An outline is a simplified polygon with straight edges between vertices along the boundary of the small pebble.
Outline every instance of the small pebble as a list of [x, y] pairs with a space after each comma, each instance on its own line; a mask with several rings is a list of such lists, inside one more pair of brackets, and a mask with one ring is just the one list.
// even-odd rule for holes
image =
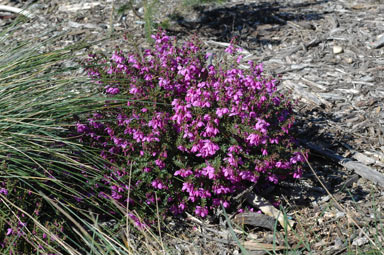
[[348, 64], [349, 64], [353, 63], [353, 59], [351, 58], [345, 58], [345, 62]]
[[352, 243], [353, 246], [361, 246], [369, 242], [369, 240], [365, 237], [361, 237], [354, 239]]
[[335, 54], [339, 54], [343, 52], [343, 48], [341, 46], [337, 46], [337, 45], [333, 47], [333, 53]]

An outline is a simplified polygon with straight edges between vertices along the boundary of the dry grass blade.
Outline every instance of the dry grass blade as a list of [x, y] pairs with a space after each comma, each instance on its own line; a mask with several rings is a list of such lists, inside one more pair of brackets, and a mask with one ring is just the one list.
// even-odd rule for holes
[[285, 246], [278, 246], [273, 244], [254, 242], [256, 241], [246, 241], [241, 244], [247, 249], [250, 250], [263, 250], [272, 251], [285, 250], [290, 249], [289, 247]]
[[[137, 229], [140, 233], [145, 238], [146, 242], [144, 242], [144, 244], [149, 252], [152, 254], [156, 254], [155, 250], [156, 251], [164, 250], [163, 248], [162, 250], [163, 245], [162, 241], [157, 238], [155, 234], [151, 232], [151, 231], [148, 227], [144, 225], [143, 227], [137, 227]], [[129, 213], [133, 213], [127, 209], [126, 209], [116, 202], [115, 200], [111, 199], [111, 200], [116, 207], [124, 214], [125, 214], [126, 220], [128, 220], [130, 224], [134, 225], [137, 223], [127, 214]], [[127, 232], [123, 230], [122, 236], [125, 236], [124, 241], [128, 249], [130, 249], [134, 246], [129, 244], [131, 240], [129, 237], [129, 233], [124, 233]], [[138, 218], [140, 222], [145, 222], [139, 217], [141, 216], [137, 215], [134, 211], [134, 215]], [[130, 229], [127, 227], [126, 225], [126, 229]]]
[[31, 13], [25, 10], [18, 8], [4, 5], [0, 5], [0, 11], [3, 11], [15, 13], [23, 15], [26, 17], [30, 18], [34, 18], [34, 15]]
[[62, 213], [73, 223], [79, 228], [83, 235], [84, 235], [91, 239], [90, 235], [89, 235], [85, 229], [66, 212], [56, 203], [51, 199], [49, 198], [41, 192], [39, 190], [39, 194], [50, 203], [57, 209]]

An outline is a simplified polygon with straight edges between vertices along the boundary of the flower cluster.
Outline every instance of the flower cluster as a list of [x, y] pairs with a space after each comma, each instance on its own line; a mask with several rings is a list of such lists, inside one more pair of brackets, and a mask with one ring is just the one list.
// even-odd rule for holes
[[227, 208], [231, 206], [230, 196], [242, 191], [251, 184], [272, 185], [288, 177], [298, 178], [302, 175], [301, 163], [305, 160], [289, 133], [293, 120], [291, 103], [284, 96], [277, 93], [278, 80], [263, 77], [263, 65], [249, 62], [249, 69], [245, 70], [239, 68], [240, 56], [231, 61], [238, 51], [233, 44], [226, 50], [227, 59], [216, 65], [207, 65], [208, 54], [204, 54], [201, 42], [196, 38], [180, 46], [162, 31], [152, 37], [155, 41], [154, 50], [146, 50], [139, 54], [124, 54], [117, 50], [110, 59], [101, 56], [91, 55], [87, 65], [88, 72], [105, 94], [111, 98], [103, 109], [95, 113], [87, 119], [77, 123], [77, 131], [81, 136], [82, 141], [100, 150], [101, 157], [110, 162], [102, 181], [104, 189], [98, 194], [106, 198], [111, 198], [126, 204], [142, 208], [143, 204], [153, 208], [156, 203], [162, 208], [168, 208], [168, 212], [176, 214], [189, 210], [202, 217], [221, 205]]

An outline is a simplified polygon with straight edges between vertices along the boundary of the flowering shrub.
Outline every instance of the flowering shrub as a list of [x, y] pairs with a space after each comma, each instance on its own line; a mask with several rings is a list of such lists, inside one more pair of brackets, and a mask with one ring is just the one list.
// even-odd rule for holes
[[167, 212], [179, 214], [187, 210], [193, 211], [197, 216], [206, 217], [209, 212], [222, 205], [226, 208], [230, 207], [230, 197], [255, 183], [257, 187], [275, 184], [288, 177], [299, 178], [302, 173], [301, 164], [303, 157], [289, 133], [293, 120], [291, 103], [276, 91], [279, 81], [262, 77], [263, 67], [249, 61], [250, 70], [243, 70], [238, 67], [242, 57], [233, 58], [238, 51], [233, 44], [226, 49], [227, 59], [216, 66], [206, 64], [209, 54], [204, 54], [201, 42], [195, 38], [179, 47], [170, 37], [161, 32], [153, 37], [155, 43], [153, 51], [149, 49], [140, 54], [130, 54], [126, 55], [119, 51], [115, 52], [109, 60], [105, 56], [91, 55], [87, 67], [89, 74], [111, 99], [102, 110], [95, 112], [89, 119], [77, 123], [77, 131], [81, 136], [82, 141], [100, 149], [100, 155], [110, 163], [102, 181], [108, 189], [100, 192], [99, 196], [115, 199], [123, 204], [129, 203], [130, 208], [154, 210], [156, 203]]

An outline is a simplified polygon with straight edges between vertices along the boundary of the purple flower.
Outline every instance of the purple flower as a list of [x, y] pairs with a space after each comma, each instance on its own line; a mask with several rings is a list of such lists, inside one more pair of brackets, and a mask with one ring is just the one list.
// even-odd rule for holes
[[184, 182], [182, 186], [182, 191], [184, 191], [189, 192], [189, 193], [193, 191], [193, 184], [185, 182]]
[[269, 175], [268, 178], [269, 181], [274, 183], [275, 184], [279, 183], [278, 182], [278, 179], [276, 175], [272, 174], [273, 175]]
[[176, 171], [175, 170], [174, 176], [178, 176], [178, 175], [185, 178], [186, 177], [187, 177], [193, 174], [193, 172], [189, 169], [181, 169]]
[[76, 125], [77, 129], [77, 132], [80, 133], [84, 133], [88, 131], [88, 127], [84, 124], [77, 123]]
[[205, 58], [208, 59], [210, 58], [208, 57], [210, 57], [214, 54], [212, 52], [208, 52], [205, 54]]
[[195, 214], [198, 216], [199, 216], [203, 218], [207, 216], [208, 214], [208, 210], [206, 206], [202, 207], [200, 206], [196, 206], [195, 210]]
[[209, 140], [200, 140], [199, 145], [200, 149], [199, 153], [196, 154], [196, 156], [202, 157], [204, 158], [215, 155], [216, 152], [220, 149], [219, 146]]
[[270, 138], [270, 143], [273, 144], [278, 144], [279, 143], [279, 139], [277, 138]]
[[268, 153], [267, 149], [263, 148], [261, 149], [262, 153], [263, 156], [267, 156], [268, 154]]
[[185, 152], [186, 151], [188, 150], [184, 147], [185, 146], [179, 145], [177, 148], [181, 151]]
[[184, 211], [186, 207], [185, 203], [181, 202], [178, 206], [178, 208], [182, 210], [183, 211]]
[[204, 132], [201, 134], [205, 137], [212, 137], [216, 136], [219, 132], [219, 130], [211, 125], [209, 123], [206, 127], [205, 132]]
[[232, 43], [225, 49], [225, 53], [226, 52], [230, 54], [234, 54], [235, 50], [235, 49]]
[[8, 236], [12, 234], [13, 233], [13, 229], [12, 228], [8, 228], [7, 231], [6, 235]]
[[217, 108], [216, 111], [216, 115], [220, 118], [221, 118], [225, 115], [223, 114], [227, 114], [229, 112], [228, 108]]
[[106, 93], [109, 94], [116, 95], [114, 94], [119, 94], [120, 92], [119, 88], [116, 88], [110, 87], [106, 89]]
[[252, 145], [256, 146], [260, 144], [260, 140], [261, 140], [259, 135], [257, 134], [253, 134], [253, 133], [249, 135], [248, 136], [246, 139], [250, 145]]
[[236, 61], [239, 65], [240, 63], [243, 58], [243, 56], [241, 55], [237, 57]]
[[234, 167], [238, 168], [237, 167], [243, 163], [242, 160], [239, 160], [234, 157], [232, 153], [227, 153], [228, 157], [224, 158], [225, 161], [229, 163], [230, 166]]
[[303, 169], [299, 167], [300, 168], [296, 168], [298, 169], [293, 173], [293, 178], [297, 178], [295, 179], [301, 178], [303, 173]]
[[170, 82], [169, 80], [163, 77], [159, 77], [159, 86], [162, 87], [167, 90], [171, 89]]
[[211, 197], [211, 193], [207, 190], [206, 190], [203, 188], [199, 188], [195, 193], [194, 191], [194, 195], [205, 199]]
[[4, 188], [0, 188], [0, 194], [4, 194], [6, 197], [8, 194], [8, 190]]
[[216, 175], [215, 174], [215, 168], [213, 168], [213, 167], [209, 165], [207, 166], [204, 168], [203, 168], [201, 172], [202, 172], [202, 175], [207, 176], [208, 176], [209, 179], [215, 179]]
[[144, 167], [143, 170], [144, 172], [148, 173], [152, 171], [152, 169], [148, 167]]
[[165, 164], [161, 159], [157, 159], [156, 161], [155, 159], [155, 163], [160, 169], [164, 169], [165, 168]]
[[115, 61], [115, 62], [119, 64], [124, 63], [122, 62], [126, 59], [124, 57], [117, 54], [117, 52], [116, 52], [112, 55], [111, 59]]
[[239, 153], [243, 151], [243, 150], [240, 146], [236, 145], [233, 145], [229, 147], [228, 150], [230, 153]]
[[141, 222], [139, 218], [135, 215], [131, 213], [128, 213], [128, 216], [134, 221], [136, 226], [141, 229], [145, 229], [144, 228], [148, 226], [145, 223]]
[[226, 187], [222, 185], [214, 185], [212, 188], [212, 189], [214, 193], [215, 194], [219, 195], [220, 194], [226, 194], [230, 192], [231, 191], [230, 188]]
[[271, 125], [264, 120], [259, 118], [258, 117], [257, 122], [254, 128], [259, 131], [264, 134], [267, 134], [268, 130], [267, 132], [267, 127], [268, 127]]
[[249, 171], [241, 171], [239, 174], [240, 178], [243, 180], [247, 180], [254, 183], [258, 183], [257, 182], [259, 178], [259, 177], [254, 174], [253, 172]]
[[224, 208], [228, 208], [230, 205], [228, 201], [216, 198], [214, 198], [212, 204], [217, 207], [220, 207], [218, 206], [223, 205]]
[[161, 189], [167, 189], [167, 186], [163, 184], [164, 183], [160, 180], [156, 179], [157, 180], [152, 181], [152, 183], [151, 183], [154, 188]]

